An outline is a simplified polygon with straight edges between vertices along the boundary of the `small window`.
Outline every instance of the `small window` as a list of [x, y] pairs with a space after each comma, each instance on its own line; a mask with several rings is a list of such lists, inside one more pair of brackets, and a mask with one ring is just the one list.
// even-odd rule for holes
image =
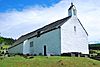
[[76, 26], [74, 26], [74, 30], [76, 33]]
[[40, 31], [37, 32], [37, 37], [40, 37]]
[[33, 47], [33, 42], [34, 41], [30, 42], [30, 47]]
[[76, 11], [77, 10], [73, 9], [73, 14], [76, 15]]

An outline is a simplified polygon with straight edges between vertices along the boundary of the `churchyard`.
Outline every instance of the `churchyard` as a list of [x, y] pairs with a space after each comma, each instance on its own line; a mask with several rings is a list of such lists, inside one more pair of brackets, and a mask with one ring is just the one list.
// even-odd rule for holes
[[0, 67], [100, 67], [100, 61], [91, 59], [90, 58], [80, 57], [73, 57], [59, 56], [34, 56], [31, 58], [25, 58], [22, 56], [17, 55], [10, 57], [6, 57], [2, 59], [0, 59]]

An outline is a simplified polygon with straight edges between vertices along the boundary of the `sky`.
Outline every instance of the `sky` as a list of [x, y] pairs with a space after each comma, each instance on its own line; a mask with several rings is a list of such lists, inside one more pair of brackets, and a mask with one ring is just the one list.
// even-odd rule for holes
[[100, 14], [100, 10], [99, 5], [100, 7], [100, 1], [98, 0], [98, 3], [97, 0], [0, 0], [0, 36], [11, 38], [12, 38], [16, 39], [23, 35], [25, 35], [25, 34], [35, 30], [44, 26], [55, 21], [68, 16], [68, 9], [70, 5], [71, 2], [73, 2], [76, 7], [77, 11], [77, 15], [84, 27], [88, 33], [89, 34], [88, 39], [89, 42], [98, 42], [96, 43], [100, 42], [100, 20], [99, 18]]

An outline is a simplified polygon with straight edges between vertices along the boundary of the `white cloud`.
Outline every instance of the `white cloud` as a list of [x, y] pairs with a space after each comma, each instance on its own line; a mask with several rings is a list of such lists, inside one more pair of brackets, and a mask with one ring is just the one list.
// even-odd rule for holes
[[[63, 17], [67, 16], [67, 9], [65, 8], [65, 9], [61, 7], [67, 7], [66, 6], [66, 5], [65, 1], [61, 1], [60, 3], [56, 4], [53, 6], [49, 8], [45, 7], [47, 8], [44, 8], [40, 6], [35, 6], [27, 7], [20, 12], [14, 9], [11, 11], [9, 11], [5, 13], [0, 13], [0, 31], [2, 36], [10, 37], [15, 38], [17, 38], [22, 35], [28, 32], [32, 31], [45, 25], [52, 22], [56, 21], [57, 19], [61, 19]], [[64, 14], [65, 12], [66, 14]]]
[[[79, 18], [87, 31], [89, 35], [89, 41], [100, 41], [100, 19], [99, 20], [100, 12], [99, 11], [100, 11], [99, 5], [100, 6], [100, 5], [93, 0], [93, 1], [91, 1], [89, 0], [89, 2], [82, 3], [81, 5], [83, 5], [83, 6], [78, 7], [80, 9], [78, 10], [79, 12], [78, 12], [79, 13]], [[98, 2], [99, 2], [99, 1]], [[84, 4], [84, 5], [83, 4]]]
[[[35, 6], [27, 7], [21, 11], [20, 12], [16, 10], [9, 11], [5, 13], [0, 13], [0, 31], [2, 36], [17, 38], [22, 35], [31, 31], [36, 30], [36, 29], [48, 24], [49, 23], [53, 22], [57, 20], [65, 17], [68, 16], [67, 9], [69, 8], [70, 4], [71, 1], [69, 0], [62, 0], [62, 1], [56, 4], [51, 7], [47, 8], [47, 7], [44, 8], [40, 6]], [[92, 41], [97, 40], [99, 41], [100, 39], [100, 30], [99, 32], [100, 28], [100, 18], [99, 20], [100, 12], [99, 3], [98, 3], [95, 1], [94, 0], [92, 1], [89, 0], [88, 2], [84, 0], [85, 1], [80, 0], [74, 1], [74, 3], [77, 9], [78, 13], [78, 17], [81, 21], [81, 22], [89, 34], [89, 41], [94, 40]]]

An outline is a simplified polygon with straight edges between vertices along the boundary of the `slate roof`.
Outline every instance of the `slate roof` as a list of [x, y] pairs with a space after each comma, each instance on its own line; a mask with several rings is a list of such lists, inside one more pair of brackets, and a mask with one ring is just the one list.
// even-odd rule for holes
[[15, 46], [23, 42], [24, 40], [29, 39], [38, 35], [38, 31], [41, 35], [42, 34], [49, 31], [53, 30], [58, 28], [62, 25], [69, 19], [72, 17], [70, 16], [68, 17], [66, 17], [60, 20], [58, 20], [54, 22], [43, 27], [29, 33], [25, 35], [23, 35], [19, 38], [17, 40], [13, 45], [13, 46], [10, 47], [10, 48]]

